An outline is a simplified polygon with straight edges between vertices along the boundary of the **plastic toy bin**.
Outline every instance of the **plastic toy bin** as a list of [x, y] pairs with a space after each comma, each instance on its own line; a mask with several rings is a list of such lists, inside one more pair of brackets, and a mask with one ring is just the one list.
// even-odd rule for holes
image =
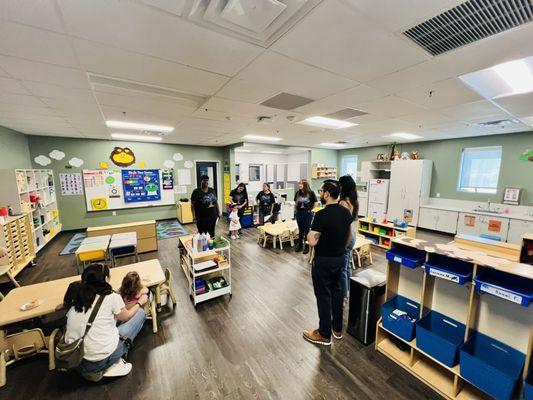
[[458, 363], [459, 347], [463, 342], [465, 330], [465, 325], [440, 313], [432, 311], [419, 320], [416, 324], [416, 341], [417, 347], [437, 360], [450, 367], [454, 366]]
[[523, 306], [528, 307], [533, 298], [533, 280], [499, 271], [494, 269], [484, 268], [474, 277], [475, 287], [476, 290], [483, 293], [488, 293]]
[[425, 251], [410, 247], [406, 246], [399, 245], [395, 245], [395, 247], [391, 249], [386, 252], [386, 256], [387, 260], [399, 263], [409, 268], [413, 269], [423, 264], [425, 260], [426, 255]]
[[429, 255], [428, 261], [425, 264], [425, 270], [426, 274], [462, 285], [472, 276], [473, 270], [473, 264], [468, 262], [433, 253]]
[[509, 346], [476, 331], [460, 348], [460, 370], [461, 376], [491, 396], [498, 400], [504, 400], [511, 399], [521, 375], [525, 360], [525, 355]]
[[[385, 328], [392, 333], [406, 341], [409, 342], [413, 340], [415, 336], [415, 322], [418, 320], [420, 311], [420, 304], [402, 296], [398, 295], [389, 300], [382, 305], [382, 323]], [[407, 314], [412, 320], [412, 321], [404, 317], [397, 316], [393, 311], [398, 310], [408, 313]]]
[[530, 368], [524, 384], [524, 399], [527, 400], [533, 400], [533, 369], [531, 368]]

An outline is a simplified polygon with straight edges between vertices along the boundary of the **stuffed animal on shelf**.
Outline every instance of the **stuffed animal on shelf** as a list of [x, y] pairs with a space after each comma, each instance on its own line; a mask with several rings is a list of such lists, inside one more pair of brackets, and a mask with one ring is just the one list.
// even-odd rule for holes
[[401, 155], [400, 159], [403, 160], [409, 160], [410, 158], [410, 156], [408, 152], [403, 152], [402, 154], [401, 152]]
[[414, 160], [418, 160], [419, 158], [419, 152], [415, 150], [413, 151], [412, 151], [411, 155], [411, 159]]
[[396, 161], [400, 159], [400, 152], [397, 150], [395, 150], [392, 155], [391, 157], [391, 161]]
[[377, 161], [385, 161], [385, 154], [381, 153], [378, 153], [377, 158], [376, 157]]

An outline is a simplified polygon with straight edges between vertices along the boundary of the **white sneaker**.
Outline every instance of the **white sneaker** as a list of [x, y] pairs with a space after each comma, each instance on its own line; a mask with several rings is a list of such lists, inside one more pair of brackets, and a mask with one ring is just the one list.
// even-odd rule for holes
[[240, 237], [240, 235], [236, 235], [236, 238], [239, 239]]
[[117, 377], [124, 376], [129, 374], [132, 368], [132, 364], [125, 361], [124, 359], [120, 358], [116, 363], [111, 366], [104, 372], [103, 376], [106, 377]]
[[237, 236], [233, 235], [231, 237], [232, 240], [236, 240], [237, 238]]

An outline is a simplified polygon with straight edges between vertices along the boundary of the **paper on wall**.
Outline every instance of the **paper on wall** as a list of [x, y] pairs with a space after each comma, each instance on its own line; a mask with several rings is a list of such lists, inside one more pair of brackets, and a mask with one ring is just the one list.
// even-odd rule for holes
[[185, 186], [175, 186], [174, 191], [175, 194], [186, 194], [187, 192], [187, 187]]
[[177, 174], [177, 184], [182, 186], [187, 185], [191, 185], [191, 173], [189, 169], [178, 169]]
[[62, 196], [83, 195], [83, 191], [82, 178], [81, 173], [59, 173], [61, 193]]

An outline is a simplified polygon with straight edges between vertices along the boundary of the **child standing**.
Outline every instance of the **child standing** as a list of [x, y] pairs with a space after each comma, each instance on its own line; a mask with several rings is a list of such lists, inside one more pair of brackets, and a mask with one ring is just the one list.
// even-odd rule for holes
[[229, 214], [230, 224], [229, 228], [231, 237], [231, 239], [236, 240], [234, 239], [240, 238], [239, 237], [238, 233], [241, 228], [241, 226], [238, 214], [238, 205], [236, 204], [232, 204], [231, 207], [231, 213]]
[[119, 292], [121, 296], [126, 304], [135, 302], [139, 301], [140, 297], [148, 294], [148, 289], [142, 286], [140, 277], [137, 272], [133, 271], [127, 273], [122, 282]]

